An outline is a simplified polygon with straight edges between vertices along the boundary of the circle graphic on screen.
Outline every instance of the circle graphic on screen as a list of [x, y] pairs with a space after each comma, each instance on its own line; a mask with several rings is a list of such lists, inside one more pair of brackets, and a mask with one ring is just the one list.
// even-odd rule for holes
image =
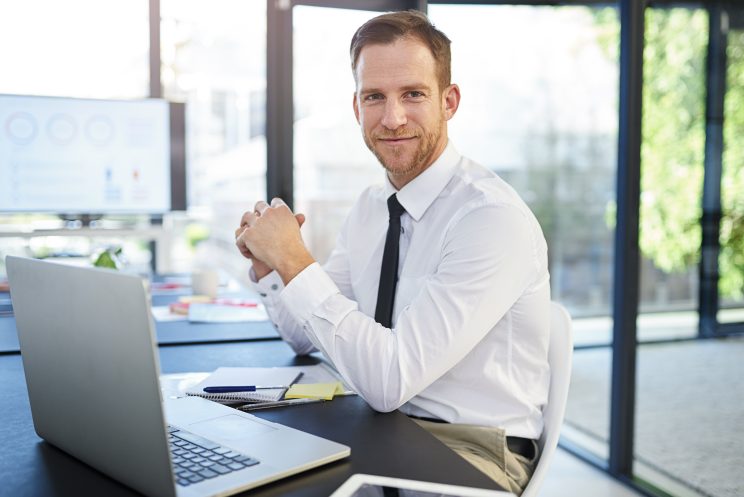
[[110, 118], [102, 115], [97, 115], [88, 120], [85, 126], [85, 132], [86, 136], [94, 145], [101, 146], [107, 145], [113, 140], [114, 134], [114, 126]]
[[34, 117], [30, 114], [26, 112], [17, 112], [10, 115], [7, 119], [5, 125], [6, 134], [11, 142], [20, 145], [25, 145], [31, 143], [36, 137], [38, 130], [37, 123]]
[[75, 121], [71, 116], [64, 114], [57, 114], [52, 116], [47, 124], [47, 133], [51, 141], [58, 145], [67, 145], [75, 138], [77, 131], [77, 125]]

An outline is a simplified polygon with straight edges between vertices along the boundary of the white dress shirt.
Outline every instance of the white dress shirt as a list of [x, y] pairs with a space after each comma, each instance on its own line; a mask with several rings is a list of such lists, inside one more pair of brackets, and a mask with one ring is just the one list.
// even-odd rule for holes
[[550, 373], [547, 361], [550, 306], [547, 246], [537, 220], [515, 191], [494, 173], [460, 155], [450, 143], [436, 162], [396, 193], [406, 212], [401, 219], [399, 273], [393, 315], [393, 329], [382, 327], [374, 318], [382, 256], [388, 225], [387, 198], [396, 191], [390, 182], [366, 189], [350, 212], [326, 265], [311, 264], [285, 286], [274, 271], [255, 284], [279, 333], [299, 355], [318, 349], [330, 359], [347, 382], [377, 411], [389, 411], [400, 408], [404, 413], [453, 422], [505, 428], [508, 435], [538, 439], [543, 425], [541, 410], [547, 399]]

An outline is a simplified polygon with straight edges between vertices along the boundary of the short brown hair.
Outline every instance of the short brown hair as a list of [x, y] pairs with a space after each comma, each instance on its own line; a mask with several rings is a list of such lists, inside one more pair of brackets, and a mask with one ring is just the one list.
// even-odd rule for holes
[[450, 40], [445, 34], [436, 28], [422, 12], [411, 10], [383, 14], [368, 21], [357, 30], [352, 39], [350, 47], [351, 65], [355, 78], [358, 59], [362, 49], [367, 45], [378, 44], [389, 44], [406, 37], [418, 39], [428, 46], [435, 60], [440, 92], [450, 85], [451, 77], [451, 63]]

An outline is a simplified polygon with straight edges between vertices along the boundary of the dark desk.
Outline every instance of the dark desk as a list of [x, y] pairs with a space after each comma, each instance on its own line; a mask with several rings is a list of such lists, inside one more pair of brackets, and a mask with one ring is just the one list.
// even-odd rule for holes
[[[496, 489], [497, 485], [399, 412], [385, 414], [375, 413], [360, 397], [338, 397], [331, 402], [262, 411], [257, 411], [257, 415], [348, 445], [352, 448], [352, 457], [259, 488], [247, 493], [253, 496], [327, 496], [352, 474], [360, 472]], [[81, 463], [38, 438], [33, 428], [20, 355], [0, 356], [0, 398], [2, 402], [0, 413], [0, 494], [11, 496], [73, 496], [84, 495], [133, 496], [138, 494]], [[297, 358], [282, 341], [164, 347], [160, 349], [161, 368], [164, 373], [212, 370], [219, 366], [243, 366], [300, 365], [314, 362], [313, 358]]]
[[[228, 342], [279, 339], [279, 336], [271, 322], [221, 323], [190, 323], [186, 321], [160, 322], [155, 321], [157, 343], [162, 345], [200, 344], [216, 342]], [[0, 354], [7, 353], [18, 353], [20, 349], [17, 334], [15, 316], [0, 317]]]
[[[270, 321], [237, 323], [191, 323], [185, 320], [181, 321], [160, 322], [155, 321], [157, 344], [164, 345], [199, 344], [218, 342], [227, 342], [278, 339], [279, 335]], [[0, 354], [7, 353], [17, 353], [20, 349], [17, 334], [15, 316], [0, 316]], [[170, 297], [157, 296], [152, 298], [162, 302], [155, 305], [167, 305], [167, 301], [175, 301], [178, 297]]]
[[[186, 321], [173, 321], [161, 322], [155, 321], [157, 344], [163, 345], [201, 344], [210, 343], [279, 339], [279, 336], [271, 322], [221, 323], [190, 323]], [[17, 353], [20, 349], [17, 336], [15, 316], [5, 314], [11, 309], [10, 302], [10, 296], [8, 292], [0, 292], [0, 350], [0, 354]], [[165, 306], [178, 301], [179, 297], [191, 294], [190, 286], [172, 291], [164, 291], [152, 290], [152, 306]], [[163, 283], [173, 279], [182, 280], [187, 279], [188, 275], [179, 274], [175, 275], [156, 275], [152, 281]], [[234, 293], [226, 293], [219, 296], [238, 298], [250, 298], [252, 294], [245, 291]]]

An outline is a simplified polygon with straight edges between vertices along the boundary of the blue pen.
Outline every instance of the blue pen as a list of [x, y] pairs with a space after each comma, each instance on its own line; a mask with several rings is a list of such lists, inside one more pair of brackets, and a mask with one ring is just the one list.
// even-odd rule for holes
[[204, 387], [203, 391], [207, 393], [225, 393], [246, 392], [250, 392], [262, 389], [285, 389], [289, 387], [285, 386], [262, 386], [248, 385], [246, 386], [212, 386]]

